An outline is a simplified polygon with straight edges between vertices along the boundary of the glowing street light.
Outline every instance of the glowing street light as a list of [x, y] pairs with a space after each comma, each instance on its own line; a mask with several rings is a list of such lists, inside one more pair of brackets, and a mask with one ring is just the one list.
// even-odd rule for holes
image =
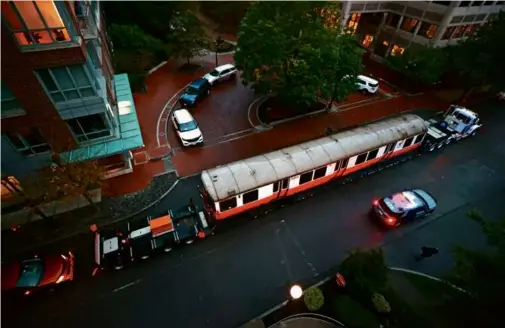
[[298, 299], [303, 295], [303, 291], [302, 288], [298, 285], [293, 285], [290, 290], [290, 294], [293, 299]]

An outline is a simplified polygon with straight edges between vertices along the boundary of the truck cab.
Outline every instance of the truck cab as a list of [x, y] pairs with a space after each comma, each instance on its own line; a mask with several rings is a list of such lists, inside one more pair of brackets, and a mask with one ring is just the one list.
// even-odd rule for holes
[[423, 145], [427, 151], [433, 151], [451, 143], [451, 142], [460, 140], [475, 135], [478, 129], [482, 126], [478, 114], [466, 108], [459, 106], [451, 105], [448, 110], [443, 113], [442, 119], [429, 119], [428, 121], [429, 125], [426, 137]]

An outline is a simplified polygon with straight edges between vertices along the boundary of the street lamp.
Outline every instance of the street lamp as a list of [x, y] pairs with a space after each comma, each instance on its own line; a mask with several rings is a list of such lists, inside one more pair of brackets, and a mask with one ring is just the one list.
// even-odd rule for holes
[[293, 285], [290, 289], [290, 295], [292, 298], [293, 299], [298, 299], [303, 295], [303, 291], [301, 287], [298, 285]]

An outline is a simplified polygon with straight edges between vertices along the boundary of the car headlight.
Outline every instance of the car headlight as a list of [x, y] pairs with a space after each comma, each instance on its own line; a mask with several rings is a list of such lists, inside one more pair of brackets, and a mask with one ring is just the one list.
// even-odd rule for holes
[[65, 275], [61, 275], [56, 281], [56, 284], [58, 284], [62, 282], [65, 278]]

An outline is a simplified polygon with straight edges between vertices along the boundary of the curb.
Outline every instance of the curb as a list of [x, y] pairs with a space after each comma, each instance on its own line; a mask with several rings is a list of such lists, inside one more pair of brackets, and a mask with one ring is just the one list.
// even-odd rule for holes
[[[226, 52], [218, 52], [217, 54], [218, 56], [223, 55], [228, 55], [233, 54], [237, 51], [236, 50], [235, 48], [234, 50]], [[222, 40], [225, 42], [234, 45], [235, 47], [237, 46], [237, 42], [229, 40]], [[207, 50], [207, 54], [211, 55], [215, 55], [216, 53], [216, 52], [205, 49], [206, 52]]]
[[463, 293], [465, 293], [471, 296], [471, 293], [461, 288], [451, 284], [439, 278], [420, 272], [413, 270], [397, 267], [390, 267], [390, 270], [395, 271], [403, 272], [406, 273], [423, 277], [449, 286]]
[[164, 61], [162, 62], [148, 71], [147, 74], [148, 75], [152, 74], [153, 73], [166, 64], [167, 64], [167, 61]]

